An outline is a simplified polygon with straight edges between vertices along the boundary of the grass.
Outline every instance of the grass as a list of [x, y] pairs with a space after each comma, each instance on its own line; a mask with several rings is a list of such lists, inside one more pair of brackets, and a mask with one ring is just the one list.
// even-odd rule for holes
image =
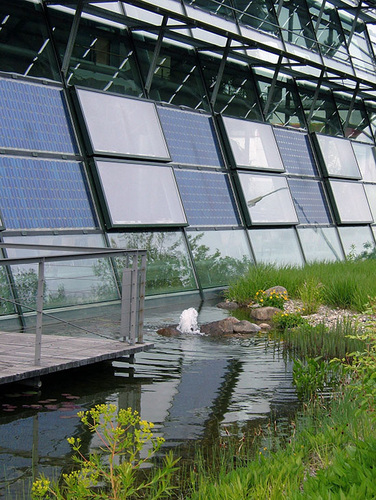
[[[283, 267], [279, 268], [269, 265], [261, 265], [250, 267], [245, 275], [229, 286], [225, 293], [227, 299], [235, 301], [242, 305], [248, 304], [254, 297], [258, 290], [264, 290], [277, 285], [284, 286], [288, 291], [290, 298], [314, 301], [317, 306], [321, 302], [332, 307], [344, 308], [360, 312], [364, 310], [369, 299], [376, 297], [376, 282], [374, 278], [376, 271], [376, 258], [367, 260], [349, 261], [329, 263], [318, 263], [308, 264], [302, 268], [294, 267]], [[311, 284], [317, 284], [319, 291], [316, 296], [311, 296], [316, 288]]]
[[276, 333], [283, 341], [283, 350], [291, 358], [315, 358], [320, 355], [324, 360], [329, 360], [335, 358], [344, 359], [348, 358], [348, 353], [362, 350], [364, 345], [362, 341], [355, 338], [350, 338], [354, 333], [356, 326], [351, 320], [345, 318], [329, 328], [322, 323], [314, 326], [304, 323], [295, 328], [289, 329]]

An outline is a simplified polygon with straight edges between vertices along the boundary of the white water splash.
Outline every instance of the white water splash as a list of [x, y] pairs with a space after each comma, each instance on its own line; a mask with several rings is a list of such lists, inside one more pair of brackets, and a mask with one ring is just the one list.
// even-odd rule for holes
[[181, 312], [179, 324], [177, 328], [180, 332], [185, 333], [201, 334], [197, 323], [198, 313], [195, 308], [189, 308]]

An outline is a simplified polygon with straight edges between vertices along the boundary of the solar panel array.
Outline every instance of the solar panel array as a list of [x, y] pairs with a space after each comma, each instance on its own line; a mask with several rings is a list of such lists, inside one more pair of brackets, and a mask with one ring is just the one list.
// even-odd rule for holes
[[48, 152], [67, 154], [77, 154], [78, 150], [63, 94], [63, 91], [59, 88], [22, 82], [6, 79], [0, 79], [0, 147], [9, 149]]
[[218, 142], [211, 117], [205, 114], [158, 106], [158, 111], [167, 142], [173, 162], [181, 164], [200, 166], [222, 167], [223, 163]]
[[239, 225], [240, 221], [237, 212], [235, 201], [230, 186], [227, 174], [188, 170], [175, 169], [175, 174], [186, 214], [190, 225], [199, 226], [228, 226]]
[[94, 213], [93, 207], [89, 197], [88, 188], [84, 175], [82, 163], [74, 161], [65, 161], [4, 156], [0, 156], [0, 191], [1, 209], [7, 229], [26, 229], [49, 228], [59, 229], [76, 228], [94, 228], [98, 226]]
[[308, 134], [284, 129], [279, 128], [275, 128], [274, 131], [284, 165], [287, 173], [312, 176], [318, 176], [318, 171], [311, 148], [309, 141]]
[[327, 224], [332, 222], [327, 202], [324, 195], [323, 187], [321, 182], [309, 179], [294, 179], [290, 178], [288, 181], [299, 220], [300, 224]]

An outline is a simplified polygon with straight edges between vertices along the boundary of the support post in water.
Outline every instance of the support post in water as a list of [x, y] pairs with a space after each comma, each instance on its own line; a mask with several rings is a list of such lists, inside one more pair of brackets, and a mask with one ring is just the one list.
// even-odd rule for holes
[[38, 277], [37, 298], [37, 302], [36, 309], [37, 307], [36, 327], [35, 350], [35, 365], [40, 365], [41, 361], [41, 351], [42, 329], [43, 303], [44, 285], [44, 260], [40, 260], [38, 267]]

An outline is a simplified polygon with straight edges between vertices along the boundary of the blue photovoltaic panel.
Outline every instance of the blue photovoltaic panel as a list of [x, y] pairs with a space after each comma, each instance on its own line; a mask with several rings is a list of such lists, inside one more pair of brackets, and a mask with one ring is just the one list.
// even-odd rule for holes
[[158, 111], [171, 156], [173, 161], [177, 163], [204, 166], [222, 167], [223, 164], [211, 117], [198, 113], [174, 109], [158, 106]]
[[324, 194], [321, 182], [313, 180], [288, 179], [289, 186], [298, 216], [300, 224], [326, 224], [332, 222], [328, 206]]
[[318, 171], [311, 149], [308, 136], [307, 134], [279, 128], [274, 128], [275, 134], [284, 166], [285, 166], [286, 172], [294, 174], [316, 176], [318, 175]]
[[239, 225], [240, 221], [238, 216], [234, 199], [230, 187], [227, 174], [175, 169], [175, 173], [184, 208], [190, 225], [205, 226], [228, 226]]
[[5, 79], [0, 79], [0, 147], [19, 150], [42, 151], [66, 154], [77, 154], [78, 150], [69, 116], [66, 107], [62, 90], [57, 88], [32, 84]]
[[15, 157], [0, 156], [0, 207], [3, 215], [4, 223], [7, 229], [68, 228], [91, 228], [98, 227], [84, 175], [82, 164], [78, 162], [66, 161], [34, 159]]

